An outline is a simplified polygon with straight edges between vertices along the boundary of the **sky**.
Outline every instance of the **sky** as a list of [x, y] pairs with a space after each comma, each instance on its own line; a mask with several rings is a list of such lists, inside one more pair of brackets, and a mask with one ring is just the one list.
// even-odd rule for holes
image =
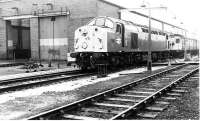
[[[200, 2], [199, 0], [106, 0], [117, 4], [118, 4], [127, 8], [138, 8], [143, 4], [150, 5], [150, 7], [156, 7], [163, 6], [168, 8], [165, 10], [152, 10], [151, 13], [154, 18], [160, 19], [162, 20], [178, 26], [180, 26], [188, 30], [187, 36], [193, 38], [200, 40], [200, 14], [197, 12], [200, 12], [200, 6], [199, 8]], [[148, 11], [146, 10], [138, 9], [135, 11], [141, 12], [145, 14], [147, 14]], [[184, 24], [179, 24], [182, 23]]]

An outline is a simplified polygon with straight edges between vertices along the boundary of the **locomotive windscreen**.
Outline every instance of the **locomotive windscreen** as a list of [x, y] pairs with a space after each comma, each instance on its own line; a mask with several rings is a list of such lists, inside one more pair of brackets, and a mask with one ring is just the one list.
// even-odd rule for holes
[[102, 17], [101, 18], [97, 18], [92, 20], [92, 21], [87, 24], [91, 26], [95, 26], [104, 27], [113, 28], [114, 26], [113, 22], [109, 19]]

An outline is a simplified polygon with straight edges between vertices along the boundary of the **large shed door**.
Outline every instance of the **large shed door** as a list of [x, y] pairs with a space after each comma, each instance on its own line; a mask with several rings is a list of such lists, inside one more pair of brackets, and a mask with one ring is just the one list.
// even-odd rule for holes
[[138, 34], [136, 33], [131, 33], [131, 49], [137, 49], [138, 47]]

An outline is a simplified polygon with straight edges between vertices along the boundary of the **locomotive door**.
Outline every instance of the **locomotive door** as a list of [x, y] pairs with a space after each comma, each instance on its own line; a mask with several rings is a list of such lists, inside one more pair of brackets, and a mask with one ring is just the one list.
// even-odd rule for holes
[[119, 41], [119, 45], [121, 42], [121, 46], [124, 47], [125, 45], [125, 39], [124, 39], [125, 37], [124, 33], [125, 35], [125, 29], [123, 24], [119, 23], [118, 22], [116, 28], [117, 40]]
[[138, 49], [138, 34], [136, 33], [131, 33], [131, 49]]

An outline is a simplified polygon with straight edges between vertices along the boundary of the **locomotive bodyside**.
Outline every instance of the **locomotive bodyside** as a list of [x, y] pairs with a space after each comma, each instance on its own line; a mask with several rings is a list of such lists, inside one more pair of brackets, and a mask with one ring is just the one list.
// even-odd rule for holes
[[[108, 34], [107, 35], [107, 52], [133, 52], [144, 51], [148, 51], [148, 31], [147, 27], [140, 27], [130, 22], [124, 21], [121, 20], [108, 17], [104, 17], [113, 21], [113, 24], [114, 28], [112, 29], [112, 33]], [[161, 34], [161, 32], [157, 30], [153, 30], [155, 31], [152, 31], [151, 39], [152, 43], [152, 47], [151, 50], [154, 51], [163, 51], [167, 49], [166, 40], [166, 39], [165, 35]], [[142, 29], [143, 29], [147, 30], [146, 32], [142, 31]], [[107, 31], [106, 29], [105, 31]]]

